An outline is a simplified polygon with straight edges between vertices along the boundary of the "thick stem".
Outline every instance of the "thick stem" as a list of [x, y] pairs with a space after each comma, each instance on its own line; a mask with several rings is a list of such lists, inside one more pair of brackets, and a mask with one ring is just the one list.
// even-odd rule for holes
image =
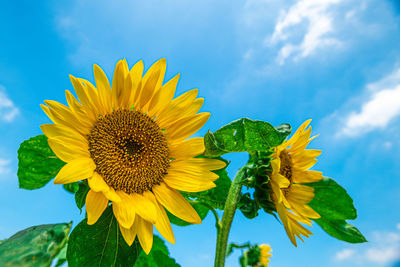
[[226, 201], [224, 208], [224, 213], [221, 222], [221, 226], [217, 232], [217, 239], [215, 260], [214, 267], [224, 267], [227, 247], [228, 238], [233, 219], [235, 214], [241, 191], [242, 185], [239, 183], [243, 178], [245, 174], [245, 168], [240, 168], [234, 180], [231, 185]]

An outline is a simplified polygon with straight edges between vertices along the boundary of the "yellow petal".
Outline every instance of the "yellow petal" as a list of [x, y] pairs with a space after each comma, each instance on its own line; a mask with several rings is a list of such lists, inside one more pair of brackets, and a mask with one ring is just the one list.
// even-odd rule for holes
[[174, 215], [187, 222], [194, 224], [200, 224], [201, 220], [197, 213], [193, 208], [180, 193], [163, 183], [159, 185], [153, 187], [153, 191], [155, 195], [157, 200]]
[[103, 107], [105, 109], [106, 113], [110, 113], [112, 109], [112, 104], [111, 102], [112, 94], [109, 81], [106, 75], [103, 71], [99, 66], [95, 64], [93, 67], [94, 77], [95, 75], [95, 80], [98, 91], [99, 97]]
[[322, 180], [323, 178], [322, 172], [318, 171], [311, 170], [303, 171], [293, 170], [293, 181], [297, 183], [305, 183], [316, 182]]
[[167, 137], [173, 140], [183, 140], [191, 136], [195, 133], [201, 128], [202, 128], [209, 118], [210, 117], [210, 113], [198, 113], [200, 114], [193, 115], [179, 120], [174, 123], [167, 128]]
[[131, 205], [136, 208], [135, 209], [136, 213], [144, 219], [154, 224], [156, 220], [157, 216], [157, 211], [155, 205], [155, 198], [153, 194], [148, 191], [143, 193], [143, 195], [139, 194], [133, 194], [129, 195]]
[[149, 105], [149, 116], [151, 117], [159, 115], [164, 110], [166, 109], [171, 102], [175, 93], [176, 87], [179, 80], [180, 74], [178, 74], [159, 89], [155, 95], [152, 99]]
[[204, 151], [205, 150], [204, 141], [203, 137], [196, 137], [180, 142], [173, 143], [169, 145], [170, 153], [170, 158], [172, 158], [176, 160], [183, 160], [195, 157], [196, 156], [201, 155]]
[[87, 195], [86, 197], [86, 201], [85, 202], [87, 215], [88, 219], [87, 220], [87, 224], [91, 225], [97, 222], [97, 221], [103, 212], [106, 208], [108, 203], [108, 199], [104, 197], [103, 193], [99, 192], [95, 192], [92, 190], [90, 190]]
[[117, 203], [113, 201], [112, 207], [113, 205], [113, 211], [116, 218], [119, 223], [120, 224], [125, 228], [130, 228], [132, 225], [135, 219], [136, 214], [135, 209], [136, 208], [132, 206], [130, 201], [129, 201], [128, 197], [124, 192], [120, 191], [118, 191], [118, 193], [121, 199], [121, 201]]
[[65, 137], [60, 137], [56, 138], [48, 139], [48, 143], [52, 150], [56, 155], [58, 158], [65, 162], [70, 162], [75, 159], [80, 158], [89, 158], [90, 156], [87, 145], [86, 144], [81, 142], [74, 139], [69, 138]]
[[158, 71], [153, 73], [152, 74], [149, 78], [146, 83], [143, 84], [143, 87], [140, 95], [140, 99], [138, 103], [138, 107], [144, 112], [146, 112], [149, 110], [143, 109], [153, 96], [157, 88], [156, 87], [157, 82], [160, 75], [160, 72]]
[[124, 239], [129, 246], [131, 246], [133, 243], [137, 234], [138, 226], [138, 221], [139, 220], [135, 219], [133, 224], [132, 227], [128, 229], [123, 227], [123, 226], [119, 224], [120, 229], [121, 233], [124, 238]]
[[302, 216], [309, 218], [316, 219], [320, 218], [320, 215], [316, 212], [310, 207], [307, 205], [302, 205], [296, 202], [292, 202], [292, 206], [297, 212], [299, 214]]
[[142, 61], [138, 61], [131, 69], [126, 77], [125, 82], [125, 94], [124, 98], [122, 102], [122, 106], [127, 109], [129, 109], [135, 106], [141, 91], [141, 81], [143, 73], [144, 66]]
[[82, 124], [86, 127], [90, 127], [93, 125], [94, 121], [94, 117], [92, 116], [88, 116], [86, 110], [72, 94], [72, 93], [67, 90], [65, 91], [67, 102], [73, 112], [73, 113], [81, 124]]
[[[143, 88], [141, 90], [141, 96], [138, 104], [141, 109], [145, 112], [149, 112], [149, 105], [151, 100], [157, 92], [161, 87], [164, 77], [166, 69], [166, 60], [163, 58], [153, 64], [146, 73], [143, 78], [142, 83]], [[149, 86], [146, 90], [145, 86], [149, 83]], [[148, 82], [153, 79], [151, 83]], [[147, 100], [147, 95], [149, 97]]]
[[173, 173], [169, 172], [164, 178], [165, 183], [172, 188], [187, 192], [199, 192], [210, 189], [216, 187], [216, 185], [211, 181], [204, 180], [198, 179], [193, 179], [193, 178], [188, 176], [188, 175], [177, 173]]
[[113, 76], [112, 85], [112, 90], [113, 104], [114, 108], [120, 107], [121, 106], [122, 98], [124, 97], [125, 89], [124, 91], [125, 80], [129, 72], [129, 69], [127, 63], [125, 59], [118, 61], [115, 68]]
[[187, 92], [172, 100], [170, 104], [157, 116], [157, 121], [164, 129], [168, 125], [182, 118], [187, 116], [194, 115], [197, 111], [194, 113], [188, 113], [187, 111], [193, 103], [198, 94], [198, 89], [194, 89]]
[[172, 162], [171, 161], [171, 166], [174, 166], [174, 168], [181, 169], [195, 169], [214, 170], [218, 170], [223, 168], [227, 165], [224, 161], [216, 159], [200, 158], [190, 158], [192, 159], [182, 160], [176, 160]]
[[68, 137], [78, 140], [76, 141], [87, 142], [86, 138], [80, 134], [80, 133], [73, 129], [62, 125], [50, 124], [44, 124], [40, 126], [40, 127], [44, 135], [50, 138], [64, 137]]
[[148, 255], [152, 247], [153, 241], [153, 225], [150, 223], [144, 220], [139, 216], [135, 219], [138, 220], [137, 231], [138, 238], [143, 250]]
[[106, 192], [110, 190], [110, 188], [104, 180], [101, 175], [96, 172], [94, 172], [92, 177], [88, 179], [88, 182], [89, 186], [93, 191], [98, 192]]
[[305, 121], [297, 130], [290, 139], [283, 144], [282, 143], [282, 148], [286, 148], [294, 144], [303, 133], [306, 128], [307, 128], [311, 121], [311, 119]]
[[94, 105], [91, 100], [87, 89], [82, 83], [80, 80], [71, 75], [70, 74], [70, 79], [72, 83], [76, 93], [80, 101], [88, 116], [92, 121], [96, 121], [98, 113], [96, 111], [93, 107]]
[[163, 207], [157, 202], [156, 201], [156, 206], [158, 213], [157, 219], [155, 223], [155, 227], [164, 238], [168, 241], [173, 244], [175, 244], [175, 240], [170, 221]]
[[51, 108], [52, 112], [53, 115], [57, 116], [60, 120], [72, 125], [76, 128], [90, 127], [93, 124], [82, 123], [82, 121], [78, 120], [78, 119], [75, 114], [71, 109], [64, 105], [55, 101], [49, 100], [48, 100], [43, 101]]
[[122, 201], [121, 198], [112, 187], [109, 187], [109, 190], [105, 192], [104, 193], [106, 197], [114, 203], [114, 202], [118, 203]]
[[90, 158], [78, 158], [80, 159], [75, 159], [70, 162], [69, 162], [63, 167], [61, 169], [55, 178], [54, 183], [57, 184], [64, 184], [71, 183], [86, 179], [92, 176], [95, 168], [96, 167], [92, 159]]
[[290, 240], [293, 244], [293, 245], [297, 247], [297, 244], [295, 236], [293, 234], [291, 225], [289, 222], [287, 215], [287, 211], [285, 207], [281, 204], [277, 204], [276, 206], [277, 212], [281, 220], [287, 234]]

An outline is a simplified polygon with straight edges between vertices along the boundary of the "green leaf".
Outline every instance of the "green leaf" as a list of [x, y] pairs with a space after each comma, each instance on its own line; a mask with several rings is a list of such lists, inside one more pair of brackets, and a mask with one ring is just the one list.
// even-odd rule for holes
[[71, 193], [75, 193], [77, 192], [79, 188], [79, 183], [77, 182], [73, 182], [75, 183], [64, 184], [63, 187], [65, 190]]
[[65, 164], [64, 162], [57, 158], [50, 148], [47, 142], [47, 138], [43, 135], [39, 135], [23, 142], [21, 144], [18, 150], [18, 171], [17, 173], [19, 181], [19, 187], [26, 189], [37, 189], [43, 187], [52, 179]]
[[169, 252], [168, 249], [164, 243], [164, 241], [157, 236], [154, 236], [152, 249], [148, 255], [147, 255], [142, 251], [135, 265], [135, 267], [179, 267], [180, 265], [176, 263], [174, 259], [169, 256]]
[[353, 204], [353, 201], [344, 188], [332, 179], [324, 177], [324, 179], [318, 182], [305, 184], [314, 188], [314, 193], [315, 195], [313, 199], [309, 204], [313, 209], [323, 217], [328, 218], [333, 220], [337, 220], [356, 219], [357, 215], [356, 209]]
[[67, 242], [62, 249], [60, 251], [56, 257], [55, 260], [57, 259], [57, 262], [54, 267], [59, 267], [63, 265], [67, 260], [66, 256], [67, 250]]
[[71, 223], [62, 223], [60, 224], [49, 224], [30, 227], [15, 234], [8, 239], [4, 240], [0, 245], [0, 266], [13, 266], [17, 267], [22, 266], [27, 267], [32, 266], [39, 267], [44, 266], [48, 267], [64, 245], [71, 227]]
[[353, 201], [344, 188], [343, 188], [336, 182], [333, 179], [325, 177], [322, 181], [305, 184], [314, 188], [314, 193], [315, 195], [313, 199], [308, 205], [316, 211], [322, 218], [313, 220], [328, 234], [340, 240], [352, 243], [357, 243], [368, 242], [356, 227], [347, 223], [346, 220], [352, 220], [357, 218], [357, 213], [353, 203]]
[[79, 187], [77, 192], [75, 194], [75, 201], [78, 208], [82, 211], [82, 209], [85, 204], [86, 196], [90, 189], [86, 182], [81, 182], [83, 183], [79, 183]]
[[359, 243], [368, 242], [365, 238], [357, 228], [350, 224], [349, 224], [344, 220], [332, 220], [325, 218], [321, 217], [323, 218], [313, 220], [324, 230], [324, 231], [333, 237], [337, 238], [337, 239], [351, 243]]
[[87, 225], [87, 218], [80, 222], [73, 230], [69, 239], [67, 253], [68, 267], [92, 266], [117, 267], [133, 266], [138, 258], [141, 248], [137, 241], [134, 242], [132, 246], [129, 247], [122, 236], [116, 219], [113, 215], [113, 211], [110, 205], [103, 213], [97, 222], [93, 225]]
[[276, 146], [282, 143], [290, 132], [291, 129], [289, 124], [282, 125], [275, 128], [270, 124], [263, 121], [251, 120], [246, 118], [242, 118], [223, 127], [213, 133], [209, 131], [204, 137], [204, 140], [206, 149], [204, 153], [205, 156], [216, 157], [227, 153], [236, 152], [244, 152], [267, 151]]

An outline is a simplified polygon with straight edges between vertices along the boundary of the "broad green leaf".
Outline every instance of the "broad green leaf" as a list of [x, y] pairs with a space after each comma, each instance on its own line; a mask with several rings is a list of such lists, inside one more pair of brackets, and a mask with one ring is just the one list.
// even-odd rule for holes
[[328, 178], [324, 178], [324, 179], [318, 182], [305, 184], [314, 188], [314, 193], [315, 195], [313, 199], [309, 204], [313, 209], [323, 217], [328, 218], [334, 220], [339, 220], [356, 219], [357, 213], [351, 198], [347, 193], [345, 189], [332, 179]]
[[71, 223], [62, 223], [60, 224], [53, 224], [34, 226], [21, 231], [17, 233], [5, 240], [0, 245], [0, 266], [10, 266], [17, 267], [21, 266], [28, 267], [32, 266], [36, 267], [49, 266], [53, 260], [65, 244], [71, 227]]
[[141, 248], [137, 241], [136, 241], [129, 247], [123, 238], [116, 219], [113, 214], [111, 206], [109, 206], [103, 213], [97, 222], [93, 225], [87, 225], [87, 218], [80, 222], [73, 230], [69, 239], [67, 253], [68, 266], [71, 267], [89, 266], [110, 267], [119, 266], [117, 267], [133, 266], [138, 258]]
[[51, 179], [55, 177], [58, 172], [65, 164], [64, 162], [57, 158], [50, 148], [47, 142], [47, 137], [43, 135], [39, 135], [23, 142], [21, 144], [18, 150], [18, 171], [17, 173], [19, 181], [19, 187], [26, 189], [37, 189], [46, 185]]
[[352, 243], [359, 243], [366, 242], [365, 238], [356, 227], [347, 223], [346, 220], [350, 219], [351, 220], [356, 219], [357, 215], [356, 210], [353, 204], [353, 201], [344, 188], [343, 188], [332, 179], [325, 177], [322, 181], [305, 184], [314, 188], [314, 193], [315, 195], [313, 199], [308, 205], [315, 210], [322, 218], [313, 220], [328, 234], [340, 240]]
[[77, 182], [73, 182], [75, 183], [65, 184], [64, 183], [63, 188], [67, 191], [71, 193], [75, 193], [77, 192], [79, 188], [79, 183]]
[[314, 220], [324, 231], [333, 237], [337, 238], [337, 239], [351, 243], [360, 243], [367, 242], [367, 241], [357, 228], [350, 224], [349, 224], [344, 220], [331, 220], [326, 218], [322, 218]]
[[86, 197], [88, 192], [89, 192], [90, 188], [87, 184], [86, 182], [81, 182], [83, 183], [79, 183], [79, 187], [77, 192], [75, 194], [75, 201], [77, 206], [80, 210], [80, 212], [85, 204]]
[[135, 267], [179, 267], [180, 265], [176, 263], [174, 259], [169, 256], [169, 252], [168, 249], [164, 243], [164, 241], [157, 236], [154, 236], [152, 249], [148, 255], [147, 255], [142, 251], [135, 265]]
[[264, 121], [251, 120], [247, 118], [242, 118], [223, 127], [213, 133], [209, 131], [204, 137], [204, 140], [206, 149], [204, 153], [205, 156], [216, 157], [227, 153], [236, 152], [243, 152], [268, 151], [272, 148], [282, 143], [286, 137], [290, 134], [291, 126], [287, 124], [279, 126], [276, 128]]

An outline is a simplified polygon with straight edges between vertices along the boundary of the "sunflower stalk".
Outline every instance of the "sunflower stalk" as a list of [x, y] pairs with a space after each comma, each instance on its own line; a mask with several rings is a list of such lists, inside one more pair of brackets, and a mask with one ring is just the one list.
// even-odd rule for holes
[[242, 188], [242, 181], [246, 174], [246, 167], [240, 168], [232, 183], [225, 203], [223, 216], [221, 222], [221, 227], [217, 231], [217, 238], [215, 258], [214, 267], [224, 267], [227, 249], [228, 238], [233, 219], [237, 208], [238, 203], [240, 199], [240, 195]]

